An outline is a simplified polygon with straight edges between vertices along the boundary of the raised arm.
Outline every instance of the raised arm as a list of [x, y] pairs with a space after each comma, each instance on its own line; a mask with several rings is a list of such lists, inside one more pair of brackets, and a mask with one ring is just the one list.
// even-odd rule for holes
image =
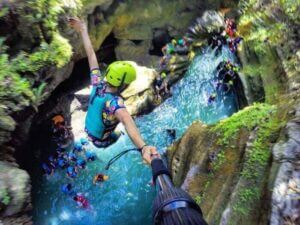
[[88, 59], [90, 70], [97, 68], [99, 68], [99, 66], [96, 55], [94, 50], [90, 39], [89, 36], [86, 24], [81, 20], [79, 18], [71, 17], [73, 18], [69, 18], [68, 23], [69, 21], [70, 26], [74, 29], [79, 33], [80, 33], [83, 43]]
[[115, 112], [115, 116], [117, 117], [119, 121], [123, 123], [128, 134], [132, 141], [136, 146], [137, 148], [141, 149], [143, 158], [146, 162], [150, 164], [151, 162], [152, 155], [159, 155], [156, 149], [156, 147], [146, 145], [146, 144], [142, 138], [137, 127], [136, 126], [134, 121], [131, 116], [125, 108], [121, 108]]

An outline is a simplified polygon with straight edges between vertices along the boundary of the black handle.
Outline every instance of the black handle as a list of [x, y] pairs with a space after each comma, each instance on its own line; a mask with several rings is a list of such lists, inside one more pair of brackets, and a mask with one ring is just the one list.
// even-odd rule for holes
[[159, 175], [164, 175], [162, 174], [169, 176], [171, 179], [171, 175], [169, 171], [162, 160], [163, 159], [158, 158], [154, 158], [151, 162], [151, 163], [152, 170], [153, 182], [156, 183], [156, 180]]

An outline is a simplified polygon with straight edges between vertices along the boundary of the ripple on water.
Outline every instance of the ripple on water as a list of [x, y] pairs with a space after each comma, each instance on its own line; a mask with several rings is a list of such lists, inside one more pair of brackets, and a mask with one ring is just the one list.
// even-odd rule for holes
[[[155, 193], [154, 188], [150, 185], [151, 177], [151, 171], [141, 162], [139, 153], [129, 153], [112, 165], [109, 171], [104, 171], [105, 164], [110, 158], [121, 151], [132, 147], [129, 137], [125, 135], [115, 144], [105, 150], [90, 148], [97, 153], [98, 159], [94, 162], [88, 163], [87, 168], [80, 171], [78, 178], [71, 180], [66, 177], [64, 171], [58, 171], [50, 178], [37, 176], [33, 178], [34, 221], [36, 225], [139, 225], [151, 225], [151, 206]], [[165, 130], [169, 128], [176, 129], [178, 139], [194, 120], [200, 120], [206, 123], [213, 123], [232, 114], [236, 111], [235, 96], [232, 92], [228, 94], [220, 93], [213, 104], [208, 104], [207, 99], [214, 90], [214, 80], [216, 76], [216, 67], [222, 60], [227, 59], [234, 61], [234, 57], [227, 48], [223, 48], [222, 55], [215, 57], [213, 51], [207, 50], [195, 57], [184, 78], [172, 88], [173, 95], [151, 113], [140, 117], [135, 120], [143, 136], [148, 143], [158, 146], [161, 151], [170, 143]], [[84, 193], [90, 202], [91, 208], [87, 210], [78, 209], [72, 199], [61, 192], [60, 186], [70, 181], [75, 188], [76, 192]], [[109, 180], [102, 185], [96, 186], [92, 184], [93, 176], [99, 172], [106, 172], [109, 176]]]

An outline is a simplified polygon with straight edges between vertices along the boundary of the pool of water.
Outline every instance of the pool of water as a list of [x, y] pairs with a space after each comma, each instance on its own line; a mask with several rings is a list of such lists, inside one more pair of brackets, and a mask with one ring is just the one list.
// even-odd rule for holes
[[[73, 180], [67, 178], [64, 171], [58, 171], [51, 177], [41, 176], [38, 172], [33, 178], [33, 200], [34, 208], [33, 217], [35, 225], [142, 225], [151, 225], [151, 210], [152, 202], [155, 196], [155, 190], [151, 183], [151, 171], [142, 161], [139, 154], [134, 152], [127, 154], [110, 167], [110, 171], [105, 171], [104, 168], [109, 159], [123, 150], [133, 147], [127, 135], [123, 135], [117, 143], [106, 149], [96, 149], [89, 145], [89, 150], [95, 152], [99, 158], [95, 161], [88, 163], [86, 170], [80, 170], [78, 177]], [[237, 111], [236, 98], [233, 92], [225, 93], [219, 92], [214, 103], [208, 104], [208, 97], [215, 90], [214, 83], [216, 76], [216, 67], [223, 60], [235, 61], [234, 55], [225, 47], [221, 54], [216, 57], [212, 50], [208, 49], [196, 56], [183, 79], [172, 88], [173, 96], [149, 114], [136, 118], [136, 123], [147, 143], [158, 147], [161, 153], [171, 141], [165, 129], [176, 129], [176, 138], [180, 137], [193, 121], [200, 120], [210, 124], [227, 117]], [[76, 192], [84, 193], [91, 206], [88, 210], [76, 207], [74, 200], [60, 191], [60, 186], [67, 183], [72, 183]], [[92, 182], [93, 176], [101, 171], [109, 176], [109, 180], [100, 185], [95, 186]]]

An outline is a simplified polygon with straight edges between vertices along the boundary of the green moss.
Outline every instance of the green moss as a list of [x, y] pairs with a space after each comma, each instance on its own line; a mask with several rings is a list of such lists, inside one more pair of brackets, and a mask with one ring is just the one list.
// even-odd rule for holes
[[221, 121], [215, 126], [212, 128], [212, 132], [216, 132], [220, 137], [217, 144], [227, 145], [231, 139], [234, 139], [239, 131], [244, 128], [250, 131], [258, 125], [263, 123], [275, 110], [275, 106], [270, 105], [261, 103], [255, 103], [234, 114], [230, 117]]
[[251, 202], [256, 201], [260, 198], [260, 193], [259, 189], [254, 187], [255, 188], [247, 188], [241, 189], [239, 193], [238, 194], [238, 198], [239, 200], [233, 207], [234, 212], [237, 213], [241, 214], [243, 216], [247, 215], [251, 209]]
[[[20, 52], [13, 57], [10, 57], [6, 52], [7, 48], [4, 44], [5, 39], [0, 37], [0, 94], [1, 104], [5, 105], [5, 112], [8, 113], [18, 111], [27, 106], [32, 105], [36, 110], [38, 105], [42, 102], [45, 96], [44, 90], [46, 85], [42, 83], [35, 83], [35, 81], [40, 79], [34, 78], [24, 78], [25, 73], [27, 77], [31, 77], [39, 75], [39, 70], [46, 67], [53, 66], [60, 68], [67, 64], [70, 60], [72, 55], [72, 48], [68, 40], [61, 36], [58, 27], [59, 16], [63, 13], [69, 13], [72, 15], [77, 12], [82, 4], [79, 0], [76, 0], [68, 2], [67, 9], [63, 8], [66, 3], [56, 0], [43, 0], [39, 1], [27, 1], [26, 6], [33, 12], [25, 16], [25, 19], [34, 27], [38, 27], [40, 30], [40, 35], [39, 40], [41, 41], [39, 46], [31, 52]], [[4, 10], [1, 10], [0, 15], [4, 14]]]
[[212, 167], [213, 171], [214, 171], [218, 170], [225, 161], [225, 151], [221, 151], [217, 154], [217, 158], [215, 162], [214, 161]]
[[[56, 32], [53, 36], [53, 41], [49, 44], [45, 43], [47, 42], [42, 42], [39, 50], [28, 56], [29, 62], [29, 67], [33, 70], [37, 70], [41, 68], [46, 65], [52, 64], [57, 66], [59, 68], [65, 65], [70, 59], [72, 55], [72, 48], [67, 40], [61, 36], [57, 33]], [[24, 63], [24, 57], [22, 60], [23, 60]]]
[[194, 199], [197, 204], [200, 205], [202, 201], [203, 197], [202, 195], [197, 195]]
[[207, 181], [206, 181], [204, 186], [203, 191], [202, 193], [194, 197], [194, 199], [198, 205], [200, 205], [205, 197], [205, 194], [211, 183], [213, 178], [212, 174]]
[[242, 176], [248, 179], [255, 179], [259, 176], [261, 167], [265, 167], [271, 155], [270, 147], [271, 148], [270, 143], [274, 142], [277, 138], [277, 135], [280, 129], [285, 125], [285, 121], [281, 121], [276, 115], [271, 115], [267, 117], [263, 123], [259, 124], [258, 129], [256, 133], [256, 138], [252, 146], [248, 156], [246, 159], [242, 173], [241, 172]]
[[[27, 79], [22, 78], [16, 70], [13, 63], [9, 60], [9, 56], [5, 53], [6, 47], [1, 44], [1, 38], [0, 40], [0, 94], [1, 104], [3, 104], [7, 112], [19, 110], [18, 109], [28, 105], [29, 103], [27, 99], [31, 99], [33, 96], [31, 89], [31, 85]], [[2, 41], [3, 44], [3, 38]]]
[[[288, 45], [294, 38], [292, 29], [300, 22], [300, 16], [295, 12], [300, 9], [300, 1], [285, 0], [275, 1], [270, 1], [262, 5], [260, 2], [251, 0], [242, 0], [238, 5], [243, 13], [238, 22], [238, 32], [244, 39], [248, 47], [247, 51], [254, 53], [253, 56], [257, 58], [257, 61], [251, 62], [247, 62], [242, 72], [247, 76], [260, 76], [263, 81], [263, 85], [265, 92], [266, 102], [272, 104], [276, 103], [279, 97], [285, 90], [284, 73], [287, 69], [283, 70], [282, 59], [280, 61], [275, 49], [279, 46], [288, 49]], [[283, 62], [285, 67], [292, 67], [291, 73], [296, 70], [296, 63], [290, 63], [289, 66]], [[287, 58], [297, 58], [293, 55], [289, 56], [283, 56]], [[292, 52], [291, 48], [286, 52]]]
[[[248, 107], [247, 107], [228, 118], [221, 121], [215, 126], [212, 128], [212, 132], [217, 132], [219, 136], [218, 144], [228, 146], [231, 141], [235, 139], [238, 133], [241, 129], [245, 129], [250, 132], [255, 128], [257, 129], [256, 134], [256, 138], [253, 143], [251, 150], [248, 157], [245, 162], [244, 168], [242, 172], [242, 175], [248, 178], [255, 177], [256, 173], [260, 171], [256, 171], [257, 165], [265, 165], [270, 155], [270, 139], [274, 138], [280, 129], [285, 123], [285, 121], [280, 121], [276, 114], [276, 107], [274, 106], [262, 103], [257, 103], [253, 105]], [[216, 169], [224, 162], [224, 151], [221, 151], [218, 155], [216, 162], [214, 162]]]
[[5, 17], [8, 13], [9, 12], [9, 8], [7, 7], [2, 7], [0, 10], [0, 18]]
[[[244, 129], [249, 132], [255, 129], [255, 138], [252, 143], [252, 146], [247, 148], [247, 152], [245, 153], [243, 166], [240, 175], [240, 184], [235, 194], [236, 196], [233, 202], [233, 221], [243, 221], [243, 216], [248, 215], [255, 208], [258, 203], [257, 202], [261, 197], [264, 184], [264, 179], [268, 163], [271, 156], [271, 143], [277, 140], [279, 131], [285, 124], [285, 120], [280, 119], [278, 114], [277, 107], [267, 104], [259, 103], [261, 104], [255, 104], [244, 109], [236, 113], [231, 117], [221, 121], [214, 127], [212, 129], [213, 132], [217, 132], [219, 135], [218, 143], [225, 147], [228, 146], [233, 151], [235, 147], [230, 145], [235, 139], [240, 130]], [[216, 165], [214, 168], [218, 168], [226, 161], [218, 157], [215, 163]], [[221, 151], [218, 156], [225, 155]]]
[[300, 6], [300, 1], [298, 0], [280, 0], [278, 1], [280, 6], [283, 10], [285, 14], [289, 17], [289, 19], [297, 21], [300, 21], [300, 16], [299, 12]]
[[6, 189], [0, 189], [0, 199], [1, 203], [2, 203], [7, 206], [10, 202], [11, 199]]

